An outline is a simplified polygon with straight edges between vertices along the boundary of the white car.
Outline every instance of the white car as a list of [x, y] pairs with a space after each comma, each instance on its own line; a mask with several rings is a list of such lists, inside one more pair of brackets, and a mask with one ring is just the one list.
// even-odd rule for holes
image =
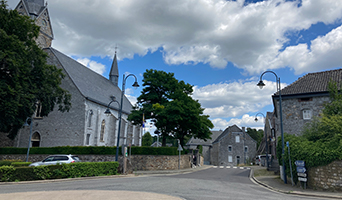
[[76, 162], [81, 162], [81, 161], [78, 156], [72, 155], [53, 155], [49, 156], [42, 161], [38, 162], [31, 163], [29, 166], [35, 166], [52, 165], [61, 164], [65, 163], [66, 164]]

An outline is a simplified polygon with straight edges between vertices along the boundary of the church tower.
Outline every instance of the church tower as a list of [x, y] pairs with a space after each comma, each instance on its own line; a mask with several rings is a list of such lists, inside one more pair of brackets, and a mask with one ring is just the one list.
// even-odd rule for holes
[[50, 19], [49, 14], [47, 7], [47, 3], [45, 4], [44, 5], [44, 0], [20, 0], [20, 1], [17, 6], [16, 9], [21, 15], [29, 16], [34, 21], [36, 25], [40, 26], [40, 30], [39, 35], [36, 41], [39, 47], [44, 48], [52, 47], [51, 46], [51, 45], [53, 38], [53, 33]]
[[118, 77], [119, 79], [118, 66], [117, 61], [116, 50], [115, 53], [113, 61], [110, 72], [109, 76], [109, 80], [116, 86], [118, 86]]

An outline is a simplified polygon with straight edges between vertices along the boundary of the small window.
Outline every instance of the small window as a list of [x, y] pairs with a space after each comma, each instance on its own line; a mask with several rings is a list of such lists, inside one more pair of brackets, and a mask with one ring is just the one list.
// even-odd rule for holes
[[101, 126], [100, 139], [101, 142], [104, 142], [104, 136], [105, 124], [105, 120], [103, 120]]
[[92, 121], [93, 112], [94, 111], [90, 110], [88, 112], [88, 127], [91, 127]]
[[232, 146], [228, 146], [228, 152], [232, 152]]
[[312, 115], [311, 114], [311, 110], [303, 110], [303, 119], [311, 119]]
[[244, 148], [244, 152], [247, 153], [248, 151], [248, 147], [246, 145]]
[[86, 137], [86, 145], [90, 145], [90, 134], [87, 134]]
[[236, 135], [235, 140], [236, 138], [236, 143], [239, 143], [240, 141], [240, 136], [238, 135]]
[[233, 162], [232, 157], [233, 156], [228, 156], [228, 162], [231, 162], [229, 163]]

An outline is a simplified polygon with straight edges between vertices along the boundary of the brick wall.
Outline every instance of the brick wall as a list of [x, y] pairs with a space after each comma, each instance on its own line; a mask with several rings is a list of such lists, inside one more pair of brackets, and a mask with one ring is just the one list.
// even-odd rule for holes
[[338, 160], [340, 161], [335, 161], [325, 166], [323, 166], [312, 168], [308, 171], [308, 186], [311, 188], [325, 190], [338, 191], [342, 191], [342, 160]]

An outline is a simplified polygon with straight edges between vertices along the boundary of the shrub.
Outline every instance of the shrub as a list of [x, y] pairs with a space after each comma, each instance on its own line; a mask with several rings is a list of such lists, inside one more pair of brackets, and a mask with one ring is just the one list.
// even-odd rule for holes
[[0, 177], [1, 181], [7, 182], [8, 181], [13, 181], [14, 174], [15, 168], [12, 166], [4, 166], [0, 167]]
[[9, 166], [12, 164], [10, 163], [17, 162], [21, 162], [21, 160], [1, 160], [0, 162], [0, 166]]
[[[46, 154], [50, 155], [57, 154], [64, 154], [85, 155], [116, 155], [116, 147], [94, 146], [85, 147], [83, 146], [62, 146], [60, 147], [32, 147], [30, 150], [30, 154]], [[157, 147], [159, 148], [151, 147], [142, 147], [132, 146], [132, 155], [178, 155], [177, 147]], [[0, 148], [0, 154], [26, 154], [27, 148], [6, 148]], [[121, 155], [121, 146], [119, 149], [119, 155]], [[182, 151], [182, 154], [186, 153], [186, 151]]]
[[16, 167], [28, 166], [32, 163], [30, 162], [13, 162], [9, 165]]
[[54, 165], [31, 167], [21, 167], [15, 168], [12, 166], [6, 166], [0, 167], [0, 177], [1, 181], [16, 181], [14, 180], [23, 181], [37, 180], [52, 179], [66, 178], [83, 177], [96, 176], [107, 175], [116, 175], [119, 164], [118, 162], [79, 162], [75, 163], [58, 165]]

